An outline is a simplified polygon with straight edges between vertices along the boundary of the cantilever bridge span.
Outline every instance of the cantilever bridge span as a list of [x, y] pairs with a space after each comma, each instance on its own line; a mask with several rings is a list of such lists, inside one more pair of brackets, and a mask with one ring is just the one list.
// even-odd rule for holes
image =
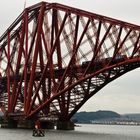
[[42, 117], [43, 116], [51, 118], [57, 118], [61, 121], [69, 121], [73, 115], [77, 112], [84, 103], [106, 85], [117, 78], [130, 71], [139, 67], [140, 67], [140, 26], [135, 25], [89, 12], [63, 5], [55, 3], [42, 2], [25, 9], [0, 38], [0, 106], [7, 116], [15, 117], [21, 119], [26, 119]]

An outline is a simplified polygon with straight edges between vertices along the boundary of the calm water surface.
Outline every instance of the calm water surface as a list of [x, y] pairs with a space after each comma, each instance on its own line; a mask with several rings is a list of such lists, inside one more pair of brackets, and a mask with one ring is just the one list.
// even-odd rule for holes
[[136, 126], [112, 125], [87, 125], [83, 124], [85, 125], [79, 125], [82, 127], [76, 127], [74, 131], [66, 131], [50, 130], [46, 130], [45, 135], [45, 137], [33, 137], [32, 134], [32, 130], [13, 129], [4, 129], [0, 128], [0, 140], [140, 140], [140, 126]]

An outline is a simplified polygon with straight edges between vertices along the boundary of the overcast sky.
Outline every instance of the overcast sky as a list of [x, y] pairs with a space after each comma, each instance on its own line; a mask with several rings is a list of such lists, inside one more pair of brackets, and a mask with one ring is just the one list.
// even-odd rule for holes
[[[80, 111], [88, 111], [107, 110], [112, 110], [122, 114], [127, 113], [140, 113], [140, 69], [137, 69], [124, 75], [118, 79], [109, 84], [94, 96], [82, 107]], [[126, 21], [132, 23], [140, 25], [140, 7], [139, 9], [140, 4], [140, 0], [115, 0], [117, 1], [111, 0], [49, 0], [46, 2], [55, 2], [64, 4], [79, 8], [99, 14]], [[24, 7], [25, 0], [1, 0], [0, 9], [0, 35], [4, 34], [3, 33], [12, 22], [16, 19], [19, 14], [23, 11]], [[26, 0], [26, 7], [27, 7], [42, 1], [40, 0]]]

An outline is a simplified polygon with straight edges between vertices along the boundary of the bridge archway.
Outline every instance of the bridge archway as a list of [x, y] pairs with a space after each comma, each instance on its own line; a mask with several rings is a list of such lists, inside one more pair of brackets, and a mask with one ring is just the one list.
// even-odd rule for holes
[[86, 111], [89, 112], [100, 110], [108, 110], [115, 111], [120, 114], [136, 113], [140, 112], [139, 103], [140, 98], [139, 93], [139, 85], [140, 79], [139, 81], [140, 76], [139, 75], [140, 70], [139, 68], [124, 74], [124, 75], [117, 79], [116, 79], [107, 85], [91, 98], [82, 106], [78, 112]]

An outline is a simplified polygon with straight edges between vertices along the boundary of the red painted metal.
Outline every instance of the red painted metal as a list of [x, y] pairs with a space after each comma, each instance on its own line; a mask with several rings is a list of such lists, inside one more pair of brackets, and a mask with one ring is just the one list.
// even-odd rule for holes
[[[26, 41], [25, 46], [26, 44], [25, 51], [25, 61], [26, 63], [27, 61], [28, 53], [28, 34], [29, 36], [28, 31], [28, 12], [29, 11], [25, 10], [25, 15], [24, 13], [25, 17], [24, 16], [25, 20], [25, 29], [26, 37]], [[26, 64], [25, 62], [24, 74], [24, 96], [23, 94], [24, 101], [24, 112], [26, 115], [26, 100], [25, 100], [27, 96], [27, 82], [28, 84], [27, 79], [28, 81], [27, 76], [27, 70], [28, 68], [27, 63]]]
[[26, 8], [6, 31], [0, 38], [0, 102], [1, 108], [8, 112], [9, 117], [19, 117], [18, 119], [46, 117], [57, 118], [62, 121], [68, 121], [79, 109], [85, 102], [110, 82], [130, 71], [139, 67], [140, 65], [140, 26], [128, 23], [125, 22], [75, 8], [55, 3], [50, 3], [42, 2], [33, 6]]
[[10, 33], [9, 31], [7, 37], [8, 35], [8, 40], [7, 38], [8, 42], [8, 48], [7, 53], [8, 51], [7, 56], [8, 61], [7, 66], [7, 85], [8, 99], [8, 112], [10, 112], [11, 100], [10, 86]]

